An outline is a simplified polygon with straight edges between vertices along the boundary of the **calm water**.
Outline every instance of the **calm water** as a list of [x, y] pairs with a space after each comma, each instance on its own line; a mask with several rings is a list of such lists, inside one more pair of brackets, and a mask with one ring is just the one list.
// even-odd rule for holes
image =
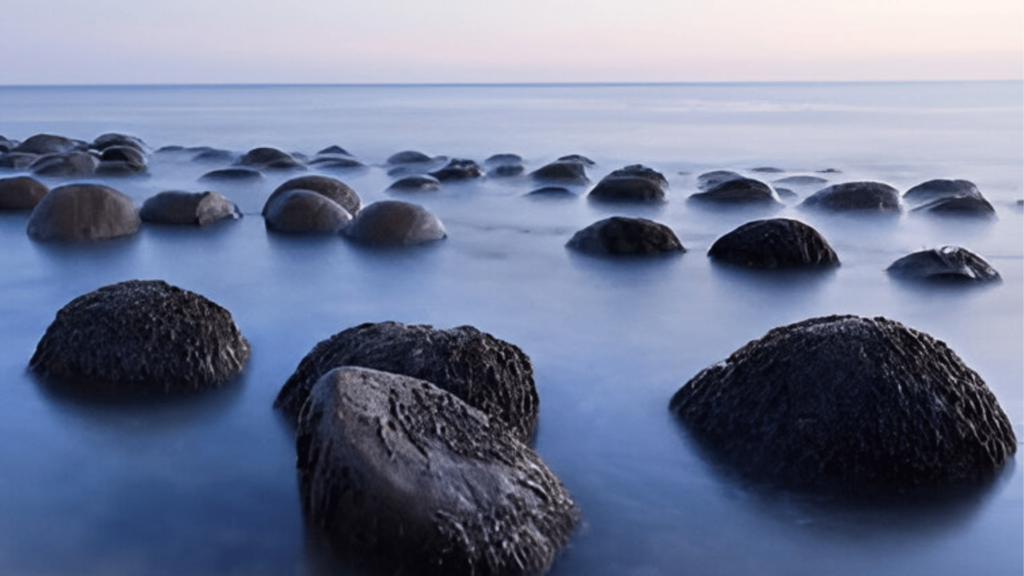
[[[384, 158], [402, 149], [481, 160], [496, 152], [518, 152], [532, 169], [569, 152], [593, 157], [592, 181], [625, 164], [642, 163], [662, 171], [671, 183], [669, 202], [657, 207], [598, 206], [584, 200], [537, 201], [521, 197], [534, 186], [523, 178], [451, 184], [435, 195], [415, 197], [444, 221], [450, 238], [434, 245], [406, 250], [370, 250], [339, 239], [270, 236], [258, 214], [267, 195], [286, 175], [273, 175], [258, 185], [217, 187], [247, 213], [240, 221], [202, 230], [148, 226], [132, 238], [85, 245], [42, 245], [25, 236], [26, 215], [1, 215], [0, 434], [0, 573], [25, 575], [156, 574], [311, 574], [298, 502], [292, 438], [271, 408], [273, 397], [301, 358], [319, 340], [360, 322], [390, 320], [447, 327], [469, 323], [517, 345], [533, 358], [542, 406], [536, 449], [564, 482], [583, 510], [583, 523], [552, 575], [1020, 574], [1024, 561], [1024, 492], [1019, 455], [987, 490], [866, 505], [747, 487], [708, 465], [667, 410], [669, 397], [694, 374], [775, 326], [835, 312], [887, 316], [945, 341], [986, 380], [1024, 439], [1024, 212], [1024, 84], [1012, 83], [561, 86], [0, 88], [0, 135], [19, 140], [44, 131], [89, 140], [109, 130], [135, 134], [151, 145], [208, 145], [242, 151], [265, 145], [311, 154], [331, 144], [340, 144], [371, 167], [336, 174], [369, 202], [388, 197]], [[230, 310], [255, 351], [241, 380], [223, 391], [177, 405], [140, 407], [96, 405], [48, 395], [25, 371], [29, 357], [57, 310], [79, 294], [128, 278], [159, 278], [204, 295]], [[911, 215], [891, 220], [810, 215], [791, 204], [773, 215], [799, 218], [821, 230], [838, 253], [843, 266], [826, 274], [763, 274], [714, 265], [704, 254], [717, 237], [765, 212], [704, 210], [686, 203], [698, 173], [713, 169], [747, 169], [776, 166], [792, 175], [835, 167], [832, 182], [874, 178], [903, 190], [931, 178], [970, 178], [995, 205], [999, 220], [979, 224]], [[679, 257], [608, 261], [569, 253], [563, 246], [574, 231], [612, 214], [646, 216], [672, 226], [689, 251]], [[910, 286], [888, 279], [883, 268], [908, 252], [943, 244], [960, 244], [986, 257], [1004, 277], [995, 287], [959, 289]], [[210, 168], [167, 154], [153, 158], [150, 177], [112, 181], [139, 202], [163, 189], [203, 190], [195, 178]]]

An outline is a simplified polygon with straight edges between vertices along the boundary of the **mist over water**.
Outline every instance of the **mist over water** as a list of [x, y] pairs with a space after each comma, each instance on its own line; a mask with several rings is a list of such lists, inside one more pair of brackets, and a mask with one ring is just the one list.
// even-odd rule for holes
[[[139, 203], [163, 189], [217, 190], [241, 206], [244, 218], [203, 229], [146, 225], [134, 237], [80, 245], [37, 243], [25, 235], [26, 214], [0, 214], [1, 370], [5, 384], [0, 413], [0, 574], [308, 574], [315, 571], [306, 549], [294, 467], [294, 439], [270, 407], [282, 384], [314, 344], [354, 324], [390, 320], [447, 327], [470, 324], [521, 347], [533, 360], [542, 409], [535, 448], [578, 501], [584, 522], [551, 574], [932, 574], [1019, 574], [1024, 561], [1024, 492], [1018, 455], [989, 487], [959, 493], [866, 503], [766, 490], [732, 477], [699, 451], [667, 409], [670, 396], [697, 372], [775, 327], [830, 313], [888, 317], [944, 341], [988, 383], [1022, 439], [1024, 435], [1024, 209], [1024, 85], [1009, 83], [546, 86], [144, 87], [0, 88], [0, 136], [21, 140], [43, 131], [88, 140], [108, 131], [134, 134], [152, 146], [211, 146], [241, 152], [263, 145], [308, 154], [338, 143], [369, 167], [328, 173], [353, 186], [365, 204], [390, 197], [421, 203], [445, 222], [446, 241], [403, 250], [363, 248], [336, 237], [297, 237], [269, 234], [259, 214], [270, 191], [296, 173], [273, 173], [257, 184], [201, 184], [196, 178], [216, 167], [174, 152], [153, 155], [148, 177], [103, 180]], [[26, 371], [28, 359], [57, 310], [82, 293], [130, 278], [157, 278], [204, 295], [229, 310], [254, 350], [240, 381], [217, 393], [168, 405], [110, 406], [52, 394]], [[901, 217], [829, 216], [796, 207], [817, 186], [791, 186], [798, 197], [779, 210], [713, 209], [686, 202], [701, 172], [727, 168], [768, 181], [792, 175], [818, 175], [834, 183], [864, 179], [888, 182], [902, 191], [932, 178], [969, 178], [996, 207], [998, 220], [977, 222], [905, 213]], [[393, 195], [383, 161], [403, 149], [478, 160], [503, 151], [521, 154], [528, 172], [564, 154], [583, 153], [598, 162], [587, 170], [592, 181], [628, 164], [642, 163], [663, 172], [670, 182], [668, 202], [655, 206], [597, 205], [580, 196], [566, 200], [523, 197], [538, 186], [525, 177], [448, 183], [437, 193]], [[766, 273], [715, 264], [705, 254], [715, 239], [751, 219], [794, 217], [820, 230], [843, 264], [827, 272]], [[685, 254], [641, 259], [594, 258], [565, 250], [573, 232], [611, 215], [645, 216], [671, 226], [688, 250]], [[887, 277], [883, 269], [907, 253], [946, 244], [962, 245], [987, 259], [1002, 274], [1002, 283], [984, 287], [907, 284]], [[750, 172], [756, 167], [778, 167], [783, 173]]]

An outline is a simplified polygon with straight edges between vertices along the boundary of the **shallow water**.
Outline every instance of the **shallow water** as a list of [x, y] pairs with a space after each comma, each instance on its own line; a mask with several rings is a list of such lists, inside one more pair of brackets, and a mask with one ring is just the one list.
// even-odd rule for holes
[[[524, 178], [447, 184], [440, 193], [401, 197], [422, 203], [442, 219], [450, 237], [435, 245], [401, 250], [367, 249], [338, 238], [300, 238], [267, 234], [258, 211], [276, 184], [295, 174], [272, 174], [260, 184], [214, 186], [242, 207], [244, 219], [200, 230], [147, 225], [131, 238], [81, 245], [37, 243], [25, 236], [26, 214], [0, 214], [1, 373], [6, 375], [0, 423], [0, 574], [308, 574], [315, 571], [304, 541], [290, 433], [270, 407], [279, 388], [314, 343], [361, 322], [391, 320], [447, 327], [469, 323], [521, 347], [533, 359], [542, 406], [536, 448], [583, 509], [583, 523], [551, 574], [1019, 574], [1024, 564], [1024, 488], [1018, 455], [991, 486], [961, 494], [856, 504], [747, 486], [706, 460], [667, 410], [668, 399], [690, 377], [773, 327], [827, 314], [884, 315], [943, 340], [983, 377], [1024, 439], [1024, 212], [1017, 204], [1024, 188], [1024, 86], [1019, 83], [549, 86], [0, 88], [0, 135], [20, 140], [45, 131], [89, 140], [109, 130], [135, 134], [153, 145], [207, 145], [240, 151], [264, 145], [308, 153], [339, 143], [371, 167], [331, 174], [350, 184], [367, 203], [389, 197], [383, 159], [402, 148], [479, 160], [506, 151], [520, 153], [531, 170], [566, 153], [585, 153], [599, 163], [588, 170], [592, 181], [623, 165], [641, 162], [665, 173], [671, 184], [669, 202], [655, 207], [607, 206], [585, 201], [522, 198], [534, 185]], [[160, 278], [203, 295], [229, 309], [254, 349], [241, 380], [217, 393], [167, 406], [110, 406], [54, 395], [25, 372], [36, 343], [59, 308], [81, 293], [128, 278]], [[900, 218], [838, 217], [803, 212], [792, 202], [780, 211], [711, 210], [685, 202], [699, 173], [714, 169], [748, 170], [775, 165], [790, 175], [836, 167], [831, 181], [886, 180], [902, 191], [933, 177], [973, 180], [997, 208], [998, 220], [980, 223], [905, 214]], [[748, 220], [772, 215], [799, 218], [823, 232], [843, 263], [830, 272], [766, 274], [713, 264], [704, 254], [716, 238]], [[596, 258], [570, 253], [563, 246], [575, 231], [613, 213], [653, 218], [672, 227], [688, 250], [685, 254], [636, 260]], [[883, 268], [909, 252], [943, 244], [961, 244], [988, 259], [1004, 278], [994, 287], [921, 286], [887, 278]], [[195, 179], [209, 168], [172, 153], [154, 155], [150, 177], [109, 180], [139, 202], [164, 189], [203, 190]], [[815, 187], [793, 187], [802, 198]]]

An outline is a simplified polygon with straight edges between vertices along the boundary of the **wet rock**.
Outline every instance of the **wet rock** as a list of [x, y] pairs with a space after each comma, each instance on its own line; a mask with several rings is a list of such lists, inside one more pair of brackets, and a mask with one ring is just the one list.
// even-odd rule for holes
[[440, 190], [441, 186], [441, 182], [432, 176], [424, 175], [405, 176], [389, 186], [388, 191], [405, 192], [432, 192]]
[[781, 187], [773, 187], [777, 196], [778, 196], [780, 200], [785, 201], [791, 200], [799, 197], [795, 192], [790, 189]]
[[80, 393], [137, 397], [190, 393], [217, 388], [241, 372], [250, 353], [250, 346], [235, 325], [229, 312], [204, 297], [157, 280], [133, 280], [104, 287], [75, 299], [61, 309], [38, 344], [29, 368], [54, 384]]
[[148, 170], [146, 154], [133, 147], [127, 146], [110, 146], [102, 151], [99, 164], [96, 169], [96, 173], [106, 175], [127, 175], [144, 173]]
[[263, 175], [260, 171], [249, 168], [224, 168], [210, 171], [202, 175], [199, 179], [200, 181], [217, 182], [242, 182], [259, 180], [263, 179]]
[[496, 166], [488, 171], [489, 176], [500, 177], [508, 178], [518, 176], [525, 172], [525, 166], [519, 165], [505, 164], [507, 165], [502, 165]]
[[305, 169], [304, 165], [291, 155], [275, 148], [267, 147], [258, 147], [249, 151], [238, 160], [238, 165], [253, 167], [265, 170], [288, 170]]
[[578, 195], [566, 188], [555, 186], [546, 186], [531, 191], [526, 196], [533, 198], [571, 199], [576, 199]]
[[517, 154], [507, 153], [493, 155], [487, 158], [484, 163], [487, 168], [487, 175], [495, 177], [513, 177], [521, 175], [525, 172], [525, 168], [523, 158]]
[[475, 161], [467, 159], [452, 159], [441, 169], [429, 173], [441, 182], [466, 180], [476, 178], [483, 176], [483, 170]]
[[832, 267], [840, 265], [838, 256], [817, 230], [807, 224], [794, 220], [780, 218], [753, 221], [746, 223], [716, 240], [707, 254], [717, 260], [754, 268], [791, 268], [815, 266]]
[[916, 213], [928, 213], [949, 216], [959, 216], [989, 218], [997, 217], [995, 209], [985, 198], [980, 196], [962, 195], [961, 196], [941, 197], [924, 203], [911, 210]]
[[524, 163], [524, 159], [520, 155], [512, 153], [498, 153], [500, 154], [495, 154], [487, 158], [484, 162], [485, 166], [489, 167], [505, 165], [520, 165]]
[[451, 393], [512, 431], [518, 439], [525, 441], [532, 437], [537, 423], [539, 400], [533, 378], [533, 368], [529, 357], [515, 345], [498, 339], [471, 326], [463, 326], [450, 329], [437, 329], [427, 325], [408, 325], [395, 322], [363, 324], [340, 332], [316, 345], [303, 359], [278, 394], [273, 407], [281, 410], [294, 421], [316, 382], [331, 369], [342, 366], [359, 366], [408, 376], [427, 381]]
[[433, 158], [419, 151], [408, 150], [398, 152], [392, 155], [386, 160], [386, 164], [390, 165], [421, 164], [430, 163], [434, 161]]
[[751, 172], [767, 174], [776, 174], [785, 172], [784, 170], [776, 167], [768, 166], [761, 167], [756, 167], [751, 169]]
[[353, 158], [339, 155], [337, 156], [318, 156], [309, 162], [309, 165], [320, 170], [344, 170], [361, 168], [365, 168], [365, 164]]
[[781, 205], [781, 201], [771, 187], [763, 182], [755, 179], [741, 177], [733, 179], [729, 179], [709, 188], [705, 191], [692, 194], [688, 200], [699, 202], [736, 205], [734, 204]]
[[353, 155], [343, 148], [337, 145], [332, 145], [321, 150], [316, 153], [317, 156], [335, 155], [339, 155], [344, 156], [353, 157]]
[[237, 158], [237, 153], [227, 150], [204, 147], [195, 150], [195, 154], [191, 160], [203, 163], [224, 163], [235, 162]]
[[20, 176], [0, 179], [0, 211], [23, 211], [33, 209], [50, 190], [46, 185], [28, 176]]
[[355, 240], [369, 244], [398, 246], [419, 244], [444, 239], [446, 235], [445, 228], [439, 219], [424, 208], [415, 204], [394, 200], [385, 200], [370, 204], [360, 211], [344, 231], [347, 236]]
[[1017, 450], [1011, 423], [982, 379], [941, 341], [885, 318], [868, 319], [850, 315], [812, 319], [771, 330], [767, 335], [744, 346], [725, 360], [700, 372], [675, 394], [669, 406], [713, 457], [751, 478], [799, 488], [884, 492], [981, 480], [992, 476]]
[[797, 175], [779, 179], [774, 181], [774, 184], [779, 184], [785, 186], [817, 186], [828, 183], [828, 179], [820, 177], [807, 175]]
[[22, 171], [27, 169], [40, 157], [32, 154], [13, 152], [4, 154], [0, 154], [0, 168]]
[[911, 203], [923, 203], [943, 198], [958, 197], [969, 197], [983, 199], [983, 196], [975, 184], [967, 180], [933, 179], [913, 187], [908, 190], [903, 196], [904, 201]]
[[52, 154], [64, 154], [76, 151], [83, 151], [87, 148], [87, 144], [83, 141], [71, 139], [63, 136], [47, 134], [38, 134], [28, 138], [13, 149], [14, 152], [33, 154], [41, 156]]
[[301, 500], [307, 524], [315, 538], [352, 563], [372, 573], [460, 576], [531, 575], [546, 573], [570, 537], [580, 514], [567, 491], [538, 455], [483, 413], [430, 383], [407, 376], [349, 366], [330, 371], [317, 382], [299, 418], [296, 446]]
[[15, 141], [10, 140], [5, 137], [0, 136], [0, 153], [8, 153], [19, 144]]
[[35, 175], [48, 177], [71, 178], [88, 177], [95, 173], [98, 163], [96, 157], [87, 152], [67, 152], [69, 153], [51, 154], [39, 157], [28, 167]]
[[290, 189], [274, 195], [266, 203], [263, 212], [267, 229], [277, 232], [296, 234], [334, 234], [340, 232], [352, 219], [351, 214], [336, 202], [319, 193], [303, 189]]
[[35, 207], [29, 217], [27, 228], [28, 235], [35, 240], [59, 240], [80, 241], [104, 239], [132, 234], [138, 231], [141, 222], [138, 212], [131, 198], [107, 186], [96, 184], [70, 184], [53, 189]]
[[901, 278], [921, 280], [946, 280], [976, 282], [1000, 281], [1000, 275], [987, 261], [967, 249], [957, 246], [943, 246], [935, 249], [919, 251], [903, 257], [894, 262], [885, 270], [890, 274]]
[[628, 166], [614, 171], [603, 178], [588, 194], [588, 198], [601, 201], [652, 202], [659, 202], [665, 199], [665, 190], [668, 184], [666, 179], [661, 173], [642, 165], [637, 164]]
[[799, 206], [810, 208], [832, 211], [850, 211], [890, 213], [898, 213], [902, 211], [899, 192], [893, 187], [883, 183], [875, 182], [849, 182], [830, 186], [820, 190], [804, 200]]
[[342, 181], [327, 176], [317, 175], [309, 175], [290, 179], [277, 187], [268, 199], [262, 214], [267, 216], [267, 208], [276, 197], [290, 190], [300, 189], [315, 192], [335, 202], [347, 211], [350, 215], [354, 215], [360, 210], [361, 200], [358, 194], [350, 187]]
[[90, 148], [100, 151], [104, 151], [112, 147], [127, 147], [132, 148], [144, 154], [149, 150], [148, 146], [138, 137], [117, 133], [107, 133], [98, 137], [91, 143]]
[[241, 219], [241, 213], [236, 205], [217, 192], [209, 191], [192, 193], [183, 191], [165, 191], [145, 200], [140, 211], [140, 216], [143, 221], [162, 224], [203, 226], [227, 219]]
[[615, 216], [599, 221], [577, 232], [566, 245], [569, 248], [589, 253], [622, 255], [633, 254], [650, 254], [670, 252], [685, 252], [685, 249], [673, 231], [668, 226], [646, 219]]
[[723, 183], [732, 180], [741, 179], [745, 177], [735, 171], [719, 170], [715, 171], [705, 172], [697, 177], [697, 189], [704, 191], [710, 189]]
[[591, 182], [586, 173], [586, 163], [573, 159], [563, 160], [561, 159], [545, 165], [532, 172], [530, 175], [533, 179], [544, 182], [554, 182], [563, 183], [571, 185], [584, 185]]
[[586, 166], [594, 166], [596, 163], [591, 159], [583, 155], [577, 154], [571, 154], [569, 155], [563, 156], [557, 159], [559, 161], [571, 162], [575, 162], [580, 163]]

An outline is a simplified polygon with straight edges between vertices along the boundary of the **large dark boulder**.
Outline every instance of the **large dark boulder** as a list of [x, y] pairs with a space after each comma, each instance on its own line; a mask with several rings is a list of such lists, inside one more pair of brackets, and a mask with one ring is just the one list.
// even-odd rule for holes
[[299, 418], [296, 443], [301, 500], [306, 522], [313, 537], [362, 573], [473, 576], [537, 575], [546, 572], [569, 539], [580, 514], [569, 493], [536, 453], [483, 413], [429, 382], [410, 377], [357, 367], [333, 369], [317, 381]]
[[305, 169], [304, 165], [292, 155], [275, 148], [269, 147], [259, 147], [250, 150], [239, 158], [238, 163], [241, 166], [245, 166], [263, 170], [300, 170]]
[[217, 192], [209, 191], [192, 193], [183, 191], [165, 191], [145, 200], [140, 211], [140, 216], [143, 221], [163, 224], [203, 226], [226, 219], [241, 219], [241, 213], [235, 204]]
[[483, 170], [475, 161], [468, 159], [451, 159], [445, 166], [429, 174], [442, 182], [467, 180], [477, 178], [483, 176]]
[[406, 246], [436, 241], [446, 238], [446, 231], [441, 221], [434, 215], [419, 205], [395, 200], [384, 200], [372, 203], [361, 210], [343, 232], [348, 236], [357, 241], [368, 244], [394, 246]]
[[593, 254], [634, 255], [641, 254], [651, 254], [671, 252], [685, 252], [685, 249], [674, 232], [666, 225], [648, 219], [614, 216], [597, 222], [575, 233], [565, 246], [569, 248]]
[[157, 280], [132, 280], [104, 287], [74, 299], [60, 310], [38, 344], [29, 367], [53, 385], [83, 394], [141, 397], [188, 393], [219, 387], [240, 373], [250, 353], [250, 345], [236, 327], [228, 311], [200, 295]]
[[264, 217], [267, 213], [267, 209], [277, 197], [291, 190], [307, 190], [321, 195], [335, 202], [347, 211], [350, 215], [354, 215], [360, 210], [361, 200], [357, 192], [340, 180], [326, 176], [318, 175], [309, 175], [290, 179], [277, 187], [268, 199], [263, 210]]
[[120, 133], [105, 133], [94, 139], [89, 148], [102, 151], [112, 147], [130, 147], [135, 149], [144, 154], [148, 153], [149, 148], [140, 138], [133, 136]]
[[99, 164], [96, 168], [97, 173], [103, 175], [128, 175], [144, 173], [148, 170], [146, 153], [132, 146], [120, 146], [114, 145], [106, 148], [101, 152]]
[[935, 249], [919, 251], [900, 258], [891, 264], [886, 270], [889, 274], [901, 278], [919, 280], [946, 280], [970, 282], [988, 282], [1001, 280], [999, 273], [983, 258], [964, 248], [957, 246], [943, 246]]
[[702, 191], [710, 189], [730, 180], [741, 179], [745, 177], [736, 172], [727, 170], [715, 170], [703, 173], [697, 177], [697, 188]]
[[49, 192], [49, 188], [44, 184], [28, 176], [19, 176], [0, 179], [0, 211], [21, 211], [33, 209]]
[[342, 366], [358, 366], [401, 374], [428, 381], [458, 397], [510, 429], [521, 440], [528, 440], [534, 432], [539, 408], [539, 401], [533, 378], [533, 368], [529, 357], [519, 348], [470, 326], [463, 326], [450, 329], [438, 329], [425, 325], [409, 325], [393, 322], [363, 324], [343, 331], [319, 343], [304, 357], [278, 394], [274, 406], [294, 420], [317, 380], [331, 369]]
[[618, 202], [622, 201], [631, 202], [659, 202], [665, 200], [667, 181], [661, 173], [642, 165], [631, 165], [614, 171], [603, 178], [588, 194], [588, 199]]
[[979, 218], [996, 218], [996, 211], [993, 205], [986, 199], [979, 195], [961, 195], [941, 197], [923, 203], [913, 208], [911, 213], [924, 213], [942, 216], [949, 216]]
[[435, 159], [421, 152], [412, 150], [405, 150], [393, 154], [386, 160], [386, 164], [391, 165], [419, 164], [432, 163]]
[[892, 213], [898, 213], [902, 211], [899, 192], [891, 186], [883, 183], [867, 181], [850, 182], [833, 185], [820, 190], [804, 200], [800, 206], [809, 208], [841, 212], [846, 211]]
[[973, 182], [961, 179], [954, 180], [948, 179], [933, 179], [910, 188], [903, 196], [904, 201], [911, 203], [921, 203], [944, 198], [964, 196], [968, 197], [983, 198], [981, 192]]
[[272, 196], [263, 209], [266, 228], [272, 231], [293, 234], [337, 234], [352, 220], [351, 214], [336, 202], [325, 196], [305, 189], [291, 189]]
[[30, 137], [22, 142], [13, 149], [14, 152], [33, 154], [37, 155], [62, 154], [74, 151], [83, 151], [88, 147], [85, 142], [57, 135], [47, 134], [38, 134]]
[[29, 168], [33, 173], [39, 176], [63, 178], [81, 178], [90, 176], [94, 174], [98, 165], [98, 159], [90, 153], [79, 151], [73, 151], [64, 153], [44, 155], [33, 161]]
[[749, 477], [798, 488], [884, 492], [983, 480], [992, 476], [1016, 452], [1016, 439], [1008, 418], [983, 380], [941, 341], [885, 318], [833, 316], [812, 319], [771, 330], [763, 338], [750, 342], [727, 359], [701, 371], [674, 395], [669, 405], [713, 458]]
[[779, 199], [772, 187], [761, 181], [749, 178], [740, 177], [725, 180], [713, 186], [702, 192], [695, 193], [690, 196], [688, 200], [707, 203], [726, 204], [782, 205]]
[[573, 185], [583, 185], [588, 184], [590, 180], [586, 172], [586, 166], [588, 165], [581, 161], [573, 159], [558, 160], [545, 165], [531, 172], [530, 176], [537, 181]]
[[838, 256], [820, 233], [811, 226], [795, 220], [780, 218], [748, 222], [716, 240], [709, 250], [708, 255], [717, 260], [754, 268], [791, 268], [815, 266], [832, 267], [840, 265]]
[[70, 184], [53, 189], [34, 207], [27, 224], [27, 234], [35, 240], [62, 240], [79, 241], [104, 239], [133, 234], [138, 231], [141, 223], [138, 211], [131, 198], [107, 186], [96, 184]]

